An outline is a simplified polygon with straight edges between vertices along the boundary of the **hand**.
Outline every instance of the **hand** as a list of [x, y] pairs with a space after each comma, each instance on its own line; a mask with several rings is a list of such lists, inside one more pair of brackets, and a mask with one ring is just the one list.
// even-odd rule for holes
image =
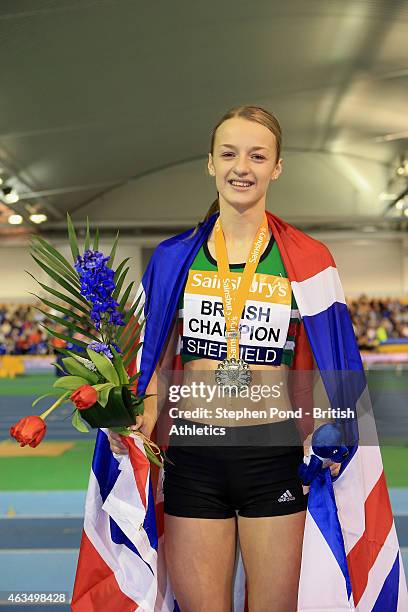
[[328, 466], [330, 469], [331, 475], [332, 477], [336, 477], [339, 473], [341, 467], [341, 463], [336, 463], [331, 461]]
[[110, 430], [109, 431], [108, 435], [110, 447], [112, 452], [116, 454], [127, 454], [128, 450], [127, 446], [123, 443], [121, 436], [117, 433]]
[[310, 452], [312, 436], [312, 434], [309, 434], [305, 440], [303, 442], [304, 456], [307, 457], [309, 456]]
[[150, 437], [155, 425], [155, 420], [147, 411], [142, 415], [138, 415], [136, 418], [136, 424], [129, 426], [128, 429], [132, 431], [141, 431], [147, 438], [151, 438]]
[[[341, 463], [337, 463], [330, 461], [326, 464], [328, 465], [326, 466], [330, 468], [330, 472], [332, 477], [336, 477], [339, 473], [341, 467]], [[311, 434], [304, 440], [303, 444], [304, 450], [304, 456], [308, 456], [310, 452], [311, 443], [312, 439], [312, 434]]]

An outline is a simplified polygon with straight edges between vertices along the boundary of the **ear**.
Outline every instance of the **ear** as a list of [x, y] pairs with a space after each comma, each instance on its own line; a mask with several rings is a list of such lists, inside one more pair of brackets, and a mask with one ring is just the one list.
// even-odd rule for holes
[[208, 171], [211, 176], [215, 176], [215, 169], [214, 167], [211, 153], [209, 151], [208, 156]]
[[271, 176], [271, 180], [275, 180], [278, 179], [278, 178], [282, 172], [283, 168], [283, 160], [281, 157], [276, 164], [274, 169], [272, 172]]

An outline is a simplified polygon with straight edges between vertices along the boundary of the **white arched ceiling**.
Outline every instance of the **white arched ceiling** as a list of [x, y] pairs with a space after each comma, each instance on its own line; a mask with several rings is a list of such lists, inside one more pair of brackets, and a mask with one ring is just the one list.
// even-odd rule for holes
[[[366, 219], [381, 214], [384, 204], [378, 199], [387, 176], [384, 166], [376, 162], [350, 158], [342, 155], [291, 153], [284, 155], [284, 169], [279, 179], [270, 183], [267, 196], [268, 208], [276, 214], [294, 222], [315, 221], [321, 223], [341, 219], [351, 220], [356, 216]], [[74, 217], [79, 220], [85, 216], [108, 223], [116, 220], [134, 227], [153, 226], [157, 223], [166, 226], [194, 223], [204, 214], [216, 196], [215, 180], [206, 173], [206, 159], [176, 165], [115, 188], [81, 208]]]
[[[146, 225], [190, 223], [200, 217], [214, 197], [215, 188], [205, 172], [210, 130], [228, 108], [241, 104], [258, 104], [276, 113], [284, 129], [284, 174], [268, 193], [268, 208], [289, 219], [327, 225], [334, 219], [358, 225], [381, 218], [385, 205], [379, 193], [405, 189], [407, 177], [395, 181], [395, 167], [407, 151], [407, 38], [408, 3], [404, 0], [294, 0], [284, 3], [274, 0], [221, 2], [217, 0], [148, 3], [137, 0], [21, 0], [0, 2], [0, 35], [2, 42], [0, 110], [0, 165], [6, 185], [16, 187], [21, 197], [14, 210], [23, 214], [29, 231], [27, 204], [45, 210], [50, 218], [43, 231], [63, 224], [67, 210], [80, 222], [89, 214], [94, 221]], [[5, 213], [0, 216], [0, 231], [9, 231]]]

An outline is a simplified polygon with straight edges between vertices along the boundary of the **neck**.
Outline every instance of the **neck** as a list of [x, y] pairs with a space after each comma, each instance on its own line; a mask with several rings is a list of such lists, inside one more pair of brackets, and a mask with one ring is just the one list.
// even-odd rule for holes
[[265, 212], [265, 202], [261, 201], [253, 206], [243, 210], [232, 206], [223, 202], [220, 197], [220, 219], [221, 225], [226, 241], [233, 243], [242, 243], [253, 239], [263, 220]]

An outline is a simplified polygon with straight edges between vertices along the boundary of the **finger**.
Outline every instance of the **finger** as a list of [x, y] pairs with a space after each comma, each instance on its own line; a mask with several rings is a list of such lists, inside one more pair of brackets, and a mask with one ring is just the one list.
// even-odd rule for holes
[[115, 446], [111, 446], [111, 449], [113, 453], [118, 454], [126, 454], [128, 451], [127, 447], [123, 446], [122, 447], [114, 445]]
[[338, 475], [340, 470], [341, 464], [334, 464], [330, 465], [330, 471], [332, 476], [336, 476]]
[[136, 418], [136, 424], [131, 425], [128, 429], [132, 430], [133, 431], [137, 431], [143, 424], [143, 415], [138, 415]]
[[108, 431], [109, 435], [111, 438], [120, 442], [121, 440], [121, 435], [117, 432], [110, 430]]

